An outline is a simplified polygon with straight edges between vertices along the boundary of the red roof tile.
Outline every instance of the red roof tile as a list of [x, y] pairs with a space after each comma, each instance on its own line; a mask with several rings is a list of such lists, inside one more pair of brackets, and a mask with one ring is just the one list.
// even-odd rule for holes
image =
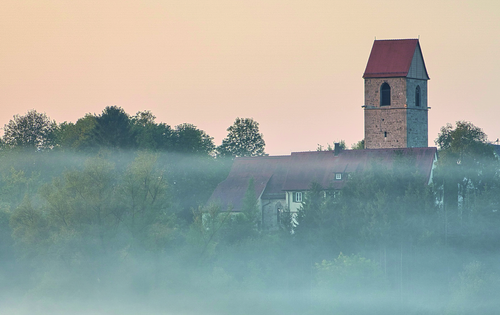
[[371, 51], [367, 66], [364, 73], [363, 78], [384, 77], [407, 77], [415, 51], [419, 46], [418, 39], [400, 39], [398, 40], [375, 40]]

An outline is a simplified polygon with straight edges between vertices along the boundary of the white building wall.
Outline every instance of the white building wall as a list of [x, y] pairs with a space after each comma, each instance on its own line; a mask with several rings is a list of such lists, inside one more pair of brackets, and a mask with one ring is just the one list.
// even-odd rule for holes
[[[302, 203], [300, 202], [294, 202], [293, 193], [294, 195], [295, 191], [287, 191], [286, 194], [287, 208], [288, 206], [289, 211], [293, 213], [297, 213], [302, 205]], [[303, 199], [304, 197], [304, 193], [306, 192], [302, 192]]]

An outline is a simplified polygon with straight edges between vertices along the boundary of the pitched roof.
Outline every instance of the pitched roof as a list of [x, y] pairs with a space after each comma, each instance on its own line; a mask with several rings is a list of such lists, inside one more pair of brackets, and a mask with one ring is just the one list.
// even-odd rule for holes
[[[418, 39], [398, 39], [396, 40], [375, 40], [373, 45], [367, 65], [364, 73], [363, 78], [398, 77], [406, 77], [410, 69], [416, 50], [419, 49], [419, 56], [421, 56], [420, 46]], [[422, 65], [424, 69], [426, 77], [428, 77], [422, 57]]]
[[335, 173], [350, 173], [365, 170], [373, 163], [380, 163], [381, 165], [391, 167], [398, 156], [413, 157], [417, 171], [426, 179], [427, 184], [431, 176], [432, 166], [438, 149], [432, 148], [417, 148], [383, 149], [347, 150], [342, 151], [336, 156], [333, 151], [307, 152], [292, 153], [287, 175], [282, 189], [286, 191], [301, 190], [309, 190], [313, 181], [319, 184], [325, 189], [341, 189], [346, 180], [335, 180]]
[[432, 168], [437, 152], [436, 147], [424, 148], [378, 149], [352, 150], [344, 150], [337, 155], [332, 151], [295, 152], [288, 156], [277, 156], [242, 158], [236, 158], [227, 179], [219, 184], [210, 198], [208, 204], [216, 203], [221, 205], [223, 212], [229, 208], [233, 211], [241, 210], [242, 201], [247, 190], [250, 178], [254, 178], [256, 198], [261, 196], [265, 199], [285, 199], [285, 191], [302, 191], [309, 190], [313, 182], [320, 184], [325, 189], [341, 189], [345, 183], [345, 175], [342, 180], [335, 180], [335, 173], [351, 173], [369, 168], [371, 164], [376, 162], [391, 167], [399, 156], [412, 157], [417, 170], [425, 179], [427, 184], [431, 176]]
[[[222, 206], [222, 212], [230, 209], [233, 211], [240, 211], [243, 199], [247, 190], [250, 179], [253, 178], [256, 198], [259, 198], [275, 173], [278, 174], [280, 173], [279, 169], [287, 165], [290, 156], [268, 156], [264, 157], [241, 157], [235, 159], [229, 174], [227, 178], [217, 186], [207, 203], [210, 204], [218, 204]], [[279, 182], [276, 189], [281, 191], [281, 185]]]

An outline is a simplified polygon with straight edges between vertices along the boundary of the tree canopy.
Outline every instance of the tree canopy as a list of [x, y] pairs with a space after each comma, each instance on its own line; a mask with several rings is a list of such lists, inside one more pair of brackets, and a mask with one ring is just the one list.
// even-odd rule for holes
[[225, 156], [241, 157], [244, 156], [261, 156], [266, 155], [264, 151], [265, 146], [265, 142], [263, 138], [263, 134], [259, 132], [259, 124], [251, 118], [236, 118], [235, 122], [227, 129], [228, 133], [226, 138], [222, 142], [221, 146], [218, 147], [218, 151], [220, 155]]
[[94, 131], [94, 136], [98, 144], [110, 148], [130, 148], [134, 143], [130, 140], [134, 138], [131, 129], [131, 123], [129, 115], [120, 107], [114, 106], [109, 106], [104, 109], [102, 114], [96, 117], [96, 123]]
[[185, 123], [175, 127], [174, 136], [174, 144], [173, 144], [175, 152], [186, 153], [205, 154], [210, 155], [214, 153], [215, 147], [213, 142], [213, 138], [192, 124]]
[[493, 148], [487, 143], [487, 136], [482, 129], [474, 125], [470, 122], [464, 121], [457, 121], [455, 129], [450, 123], [442, 127], [438, 136], [435, 142], [439, 147], [442, 152], [449, 156], [453, 156], [457, 162], [467, 161], [469, 159], [476, 159], [480, 157], [488, 158], [493, 157]]
[[39, 113], [35, 110], [30, 110], [23, 116], [16, 114], [4, 127], [4, 134], [3, 141], [5, 145], [12, 147], [23, 147], [41, 149], [46, 149], [51, 148], [54, 144], [54, 132], [57, 125], [56, 125], [55, 121], [51, 120], [45, 113]]
[[64, 122], [58, 125], [56, 135], [56, 139], [57, 145], [61, 148], [66, 148], [75, 150], [79, 151], [88, 150], [96, 146], [95, 142], [93, 138], [93, 133], [96, 126], [96, 116], [89, 113], [83, 117], [79, 119], [76, 123]]

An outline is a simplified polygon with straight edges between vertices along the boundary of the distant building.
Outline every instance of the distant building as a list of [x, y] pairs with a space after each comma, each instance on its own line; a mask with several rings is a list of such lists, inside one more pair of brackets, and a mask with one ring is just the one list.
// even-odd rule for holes
[[376, 148], [428, 147], [428, 93], [427, 83], [429, 79], [418, 39], [405, 39], [403, 40], [376, 40], [373, 45], [371, 53], [363, 76], [365, 83], [365, 102], [364, 106], [365, 130], [365, 148], [369, 149]]
[[331, 151], [294, 152], [286, 156], [274, 156], [243, 158], [236, 158], [228, 177], [218, 185], [207, 203], [221, 205], [223, 211], [239, 212], [251, 178], [253, 179], [263, 229], [276, 229], [279, 223], [279, 215], [285, 208], [295, 214], [300, 208], [305, 194], [311, 187], [312, 183], [318, 183], [326, 191], [340, 191], [351, 173], [364, 171], [373, 161], [390, 167], [397, 157], [411, 157], [416, 168], [427, 184], [432, 181], [432, 170], [437, 157], [437, 148], [427, 147], [428, 137], [428, 120], [427, 83], [428, 77], [418, 39], [405, 39], [403, 40], [375, 40], [363, 78], [365, 82], [365, 103], [364, 107], [365, 123], [365, 150], [340, 150], [338, 145]]
[[374, 149], [356, 150], [326, 151], [295, 152], [287, 156], [248, 157], [236, 158], [228, 177], [218, 185], [207, 203], [221, 205], [223, 211], [228, 210], [235, 212], [241, 211], [242, 203], [251, 178], [253, 178], [256, 196], [261, 215], [262, 229], [274, 229], [278, 227], [280, 212], [286, 209], [294, 213], [298, 212], [305, 194], [310, 189], [313, 182], [320, 184], [323, 189], [332, 191], [341, 190], [350, 174], [356, 172], [361, 172], [369, 167], [371, 162], [376, 162], [383, 165], [391, 166], [395, 159], [399, 157], [412, 157], [416, 168], [424, 180], [423, 184], [429, 184], [432, 180], [433, 166], [437, 156], [437, 148], [405, 148], [401, 149]]

